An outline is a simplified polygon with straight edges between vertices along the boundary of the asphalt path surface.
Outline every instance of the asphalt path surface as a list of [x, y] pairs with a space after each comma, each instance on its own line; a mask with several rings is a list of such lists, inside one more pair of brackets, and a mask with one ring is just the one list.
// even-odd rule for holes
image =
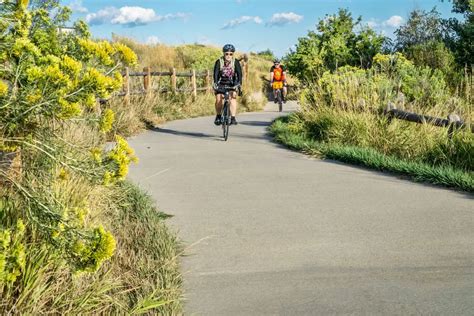
[[[141, 161], [131, 169], [130, 178], [139, 184], [155, 198], [161, 210], [174, 216], [169, 223], [178, 231], [186, 246], [183, 268], [185, 284], [185, 313], [199, 315], [323, 315], [336, 314], [371, 315], [380, 314], [403, 315], [474, 315], [474, 195], [413, 182], [389, 175], [331, 161], [317, 160], [287, 149], [273, 142], [267, 131], [272, 120], [280, 115], [273, 104], [269, 104], [264, 112], [240, 114], [238, 126], [231, 126], [229, 141], [223, 142], [221, 129], [213, 125], [213, 116], [171, 122], [129, 140]], [[284, 110], [294, 110], [295, 104], [288, 103]]]

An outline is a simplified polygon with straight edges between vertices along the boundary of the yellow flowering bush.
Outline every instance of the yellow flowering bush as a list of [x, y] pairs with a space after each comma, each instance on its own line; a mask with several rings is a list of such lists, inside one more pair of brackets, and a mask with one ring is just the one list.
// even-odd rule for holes
[[105, 110], [100, 123], [100, 130], [103, 132], [107, 132], [111, 130], [113, 123], [115, 119], [115, 114], [111, 109], [107, 109]]
[[[96, 100], [110, 96], [122, 86], [121, 67], [136, 63], [137, 56], [125, 45], [93, 40], [85, 22], [75, 22], [75, 32], [66, 34], [58, 30], [68, 22], [71, 12], [67, 7], [60, 7], [56, 0], [37, 1], [31, 7], [28, 0], [2, 0], [0, 4], [0, 151], [21, 151], [22, 167], [26, 170], [23, 177], [12, 184], [8, 192], [8, 197], [17, 202], [5, 207], [0, 197], [0, 288], [5, 284], [11, 289], [19, 284], [24, 268], [26, 252], [24, 247], [28, 242], [46, 245], [74, 271], [95, 272], [102, 263], [113, 255], [115, 244], [113, 236], [101, 224], [87, 221], [90, 203], [64, 194], [63, 188], [72, 182], [87, 183], [91, 185], [112, 184], [125, 179], [129, 164], [137, 160], [125, 139], [117, 136], [117, 146], [107, 153], [98, 145], [105, 142], [104, 133], [111, 130], [115, 117], [113, 109], [103, 109]], [[81, 127], [95, 134], [88, 144], [73, 144], [63, 139], [66, 128], [72, 126]], [[27, 232], [23, 223], [19, 216], [23, 219], [28, 228]], [[0, 168], [0, 178], [5, 175]]]
[[112, 150], [107, 153], [105, 160], [111, 166], [111, 170], [108, 171], [104, 176], [104, 183], [109, 184], [114, 183], [118, 181], [124, 180], [127, 174], [128, 174], [129, 166], [132, 162], [137, 164], [138, 159], [135, 155], [134, 150], [130, 147], [125, 139], [119, 136], [116, 136], [116, 146]]
[[[92, 122], [100, 122], [94, 110], [96, 98], [106, 98], [121, 87], [122, 81], [120, 73], [112, 70], [117, 69], [121, 66], [134, 64], [137, 60], [136, 55], [125, 45], [116, 43], [112, 44], [107, 41], [93, 41], [84, 22], [76, 22], [77, 32], [70, 34], [61, 34], [57, 28], [69, 19], [70, 11], [66, 8], [58, 8], [59, 12], [53, 21], [46, 7], [29, 12], [28, 1], [3, 1], [0, 11], [0, 21], [12, 21], [9, 25], [0, 24], [0, 58], [9, 65], [0, 69], [0, 98], [4, 99], [0, 105], [0, 124], [6, 126], [6, 137], [14, 137], [25, 134], [35, 134], [34, 126], [39, 127], [43, 117], [63, 120], [81, 116], [87, 110], [87, 118]], [[14, 84], [16, 89], [7, 89]]]
[[116, 247], [116, 243], [111, 233], [106, 231], [102, 226], [100, 226], [94, 230], [92, 239], [87, 240], [81, 239], [76, 240], [72, 249], [72, 256], [76, 258], [75, 262], [76, 266], [76, 271], [81, 272], [94, 272], [99, 268], [103, 261], [109, 259], [113, 254]]
[[0, 284], [13, 284], [21, 274], [25, 266], [25, 246], [24, 242], [25, 232], [25, 226], [22, 220], [18, 219], [14, 228], [4, 229], [0, 228]]
[[6, 96], [8, 92], [8, 85], [4, 82], [1, 80], [0, 81], [0, 98]]

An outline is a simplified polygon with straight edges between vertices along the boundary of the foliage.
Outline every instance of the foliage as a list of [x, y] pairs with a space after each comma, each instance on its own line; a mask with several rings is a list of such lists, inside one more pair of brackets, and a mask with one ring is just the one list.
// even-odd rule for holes
[[197, 44], [191, 45], [184, 45], [177, 47], [177, 57], [182, 63], [185, 69], [196, 69], [200, 70], [205, 69], [213, 69], [215, 61], [219, 58], [222, 54], [221, 50], [219, 49]]
[[339, 68], [335, 73], [325, 72], [315, 84], [306, 89], [302, 96], [305, 102], [314, 107], [321, 105], [333, 106], [345, 109], [357, 109], [376, 113], [384, 109], [389, 102], [395, 103], [399, 108], [407, 108], [414, 111], [416, 109], [421, 113], [446, 116], [456, 109], [464, 119], [472, 119], [472, 114], [466, 101], [451, 95], [450, 90], [447, 84], [445, 75], [440, 70], [433, 70], [428, 67], [417, 67], [400, 53], [391, 55], [377, 54], [373, 60], [373, 67], [369, 69], [364, 69], [348, 66]]
[[457, 63], [461, 67], [466, 67], [472, 74], [472, 68], [474, 64], [474, 47], [472, 44], [474, 41], [474, 3], [470, 0], [453, 0], [453, 12], [459, 13], [463, 15], [463, 19], [451, 18], [445, 21], [450, 30], [446, 38], [447, 45], [455, 54]]
[[411, 12], [407, 22], [399, 27], [395, 32], [396, 38], [396, 48], [401, 51], [405, 51], [410, 47], [431, 42], [441, 41], [444, 36], [443, 23], [439, 12], [434, 7], [430, 12], [418, 9]]
[[[349, 163], [365, 166], [376, 170], [393, 172], [402, 175], [408, 176], [415, 181], [426, 182], [462, 189], [474, 193], [474, 175], [472, 171], [467, 171], [442, 163], [433, 163], [433, 161], [425, 161], [419, 157], [402, 157], [384, 152], [378, 148], [353, 144], [351, 140], [356, 141], [367, 141], [381, 139], [377, 137], [370, 137], [370, 133], [379, 133], [390, 129], [402, 138], [411, 134], [410, 132], [399, 133], [398, 127], [386, 128], [386, 123], [374, 121], [379, 127], [372, 132], [361, 135], [353, 132], [360, 129], [367, 123], [366, 118], [344, 121], [348, 117], [340, 118], [336, 115], [326, 116], [315, 121], [316, 115], [309, 120], [301, 115], [293, 115], [276, 120], [271, 127], [271, 131], [277, 140], [293, 149], [300, 150], [308, 154], [324, 158], [338, 160]], [[424, 129], [427, 127], [402, 124], [403, 128]], [[386, 142], [387, 149], [395, 149], [397, 145]], [[473, 145], [471, 136], [471, 143], [469, 147], [471, 151], [463, 153], [472, 155]], [[343, 133], [349, 133], [348, 138], [337, 137]], [[314, 126], [310, 130], [306, 127], [307, 123]], [[327, 139], [328, 135], [335, 135], [335, 139], [331, 136]], [[453, 148], [459, 144], [452, 143]], [[460, 134], [456, 137], [466, 137]], [[443, 144], [443, 139], [437, 144]], [[323, 139], [319, 135], [326, 135]], [[399, 142], [398, 146], [404, 144]], [[363, 115], [359, 113], [354, 115]]]
[[371, 28], [362, 28], [357, 34], [355, 30], [361, 24], [361, 18], [354, 20], [351, 14], [346, 10], [340, 9], [337, 15], [327, 15], [325, 19], [320, 20], [317, 26], [317, 30], [308, 32], [307, 36], [299, 39], [295, 50], [285, 57], [286, 63], [290, 73], [294, 75], [303, 82], [313, 81], [318, 78], [327, 70], [334, 71], [340, 67], [348, 65], [364, 67], [365, 68], [370, 67], [373, 56], [381, 51], [386, 40], [383, 36], [376, 34]]
[[254, 53], [251, 55], [258, 56], [265, 59], [269, 61], [273, 61], [277, 58], [276, 57], [274, 53], [274, 52], [269, 49], [266, 50], [255, 53]]
[[104, 190], [113, 190], [126, 176], [129, 164], [137, 160], [124, 138], [117, 136], [114, 148], [104, 151], [106, 132], [113, 128], [115, 114], [113, 109], [100, 106], [96, 100], [109, 96], [122, 85], [119, 69], [125, 65], [133, 65], [137, 60], [136, 54], [124, 44], [92, 40], [86, 24], [81, 22], [75, 23], [75, 33], [62, 33], [59, 28], [69, 20], [70, 10], [60, 6], [56, 0], [34, 1], [31, 5], [25, 0], [17, 1], [5, 0], [0, 7], [0, 152], [2, 160], [6, 151], [20, 159], [20, 169], [16, 171], [5, 169], [5, 162], [1, 160], [0, 177], [0, 288], [1, 297], [0, 308], [3, 312], [43, 313], [50, 308], [57, 313], [98, 313], [112, 307], [121, 311], [124, 305], [106, 297], [112, 293], [119, 293], [120, 286], [99, 269], [109, 261], [119, 245], [111, 231], [111, 225], [104, 215], [115, 203], [104, 203]]

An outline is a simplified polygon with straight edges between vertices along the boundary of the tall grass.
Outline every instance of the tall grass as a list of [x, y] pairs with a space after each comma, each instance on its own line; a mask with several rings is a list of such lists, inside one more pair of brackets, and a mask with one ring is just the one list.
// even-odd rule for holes
[[302, 151], [308, 154], [323, 158], [332, 159], [363, 166], [382, 171], [387, 171], [402, 175], [407, 176], [415, 181], [423, 182], [427, 182], [460, 189], [474, 193], [474, 172], [472, 172], [472, 165], [468, 167], [471, 171], [444, 164], [434, 164], [417, 159], [403, 158], [392, 155], [388, 155], [370, 147], [356, 146], [349, 143], [340, 143], [333, 141], [323, 141], [307, 133], [303, 123], [297, 115], [291, 115], [291, 116], [278, 119], [272, 124], [271, 131], [275, 137], [275, 139], [293, 149]]
[[[5, 314], [71, 314], [128, 314], [148, 312], [163, 314], [177, 314], [181, 312], [182, 281], [179, 269], [179, 258], [181, 247], [174, 233], [167, 228], [164, 221], [168, 216], [158, 211], [150, 197], [143, 193], [131, 183], [126, 183], [110, 188], [98, 187], [86, 188], [87, 184], [80, 181], [71, 181], [71, 188], [75, 186], [75, 193], [67, 189], [72, 198], [82, 194], [87, 194], [91, 203], [97, 204], [97, 211], [89, 216], [87, 220], [107, 222], [117, 241], [117, 249], [111, 260], [102, 266], [100, 270], [93, 274], [85, 273], [74, 275], [64, 263], [56, 249], [41, 242], [31, 235], [25, 259], [25, 268], [14, 287], [10, 289], [3, 287], [0, 300], [0, 311]], [[0, 199], [0, 215], [8, 211], [1, 207], [2, 201]]]

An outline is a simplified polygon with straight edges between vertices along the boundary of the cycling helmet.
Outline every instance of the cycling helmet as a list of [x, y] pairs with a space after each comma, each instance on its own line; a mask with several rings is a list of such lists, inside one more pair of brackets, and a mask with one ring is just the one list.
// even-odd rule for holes
[[226, 52], [235, 52], [235, 47], [231, 44], [226, 44], [225, 46], [224, 44], [223, 50], [224, 54]]
[[274, 64], [279, 63], [280, 63], [280, 60], [278, 59], [274, 59], [274, 62], [273, 60]]

